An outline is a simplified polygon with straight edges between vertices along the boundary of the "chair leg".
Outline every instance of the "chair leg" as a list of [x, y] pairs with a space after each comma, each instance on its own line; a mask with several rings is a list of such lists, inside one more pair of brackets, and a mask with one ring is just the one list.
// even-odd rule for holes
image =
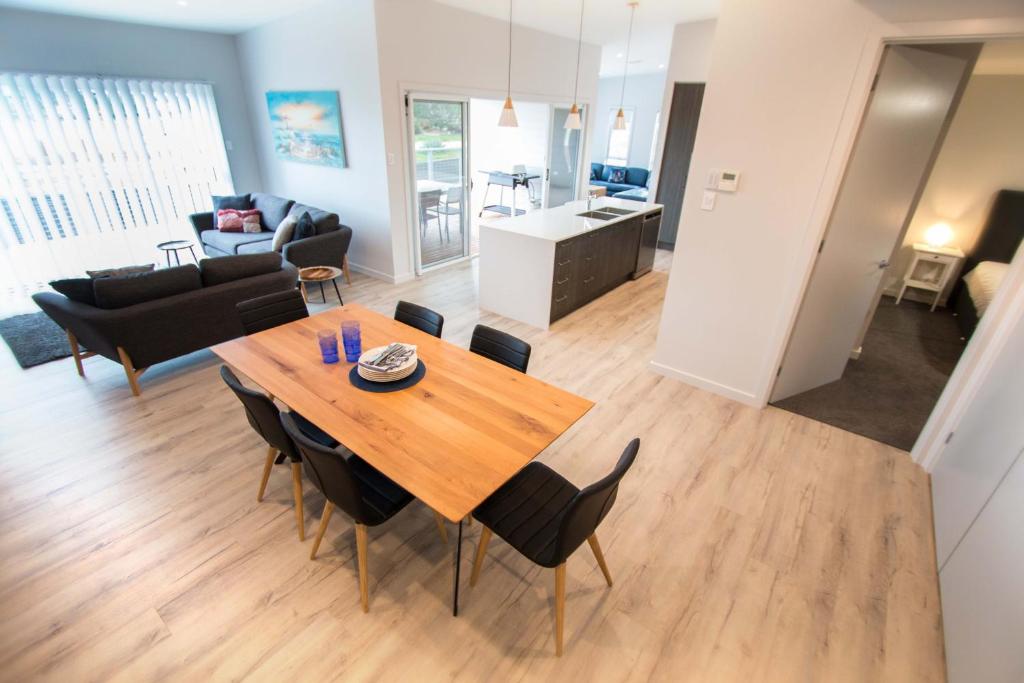
[[600, 546], [595, 533], [588, 537], [588, 541], [598, 563], [609, 587], [613, 585], [612, 579]]
[[70, 329], [66, 329], [66, 333], [69, 344], [76, 367], [78, 375], [84, 378], [84, 370], [82, 362], [82, 357], [77, 339]]
[[314, 560], [317, 553], [335, 506], [332, 502], [327, 501], [325, 505], [317, 533], [310, 554], [310, 560]]
[[137, 397], [142, 395], [138, 383], [138, 377], [142, 375], [146, 368], [136, 369], [126, 351], [121, 347], [117, 347], [117, 351], [129, 383], [133, 395]]
[[447, 531], [444, 518], [437, 512], [433, 510], [433, 513], [439, 534], [443, 542], [447, 545], [448, 539]]
[[483, 561], [486, 554], [486, 550], [492, 534], [492, 531], [487, 527], [482, 525], [482, 529], [477, 551], [474, 562], [473, 568], [470, 579], [470, 585], [475, 586], [478, 580]]
[[299, 540], [304, 542], [304, 522], [303, 497], [301, 475], [301, 463], [293, 461], [291, 465], [293, 482], [293, 494], [295, 506], [295, 511]]
[[359, 581], [361, 606], [364, 613], [368, 613], [368, 588], [367, 565], [367, 526], [357, 523], [355, 526], [357, 546]]
[[275, 448], [269, 446], [266, 458], [257, 497], [257, 502], [262, 502], [271, 471], [278, 452]]
[[561, 656], [563, 649], [564, 615], [565, 601], [565, 587], [566, 565], [564, 562], [555, 568], [555, 591], [556, 641], [556, 655]]

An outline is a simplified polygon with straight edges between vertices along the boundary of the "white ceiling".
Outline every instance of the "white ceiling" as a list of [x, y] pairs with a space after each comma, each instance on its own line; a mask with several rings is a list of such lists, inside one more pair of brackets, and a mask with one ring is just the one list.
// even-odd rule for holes
[[984, 46], [977, 62], [973, 73], [977, 75], [1024, 75], [1024, 41], [1012, 40], [998, 40], [987, 42]]
[[[669, 60], [673, 28], [676, 24], [715, 17], [718, 13], [720, 0], [641, 0], [636, 10], [630, 61], [630, 73], [654, 72]], [[622, 73], [630, 11], [626, 0], [585, 0], [584, 41], [602, 46], [601, 76], [618, 75]], [[580, 0], [513, 0], [513, 23], [574, 39], [578, 36]], [[509, 0], [436, 0], [444, 4], [503, 19], [508, 18]]]
[[2, 6], [89, 17], [180, 28], [230, 33], [241, 32], [286, 16], [323, 0], [1, 0]]
[[[0, 0], [0, 6], [164, 26], [231, 33], [241, 32], [275, 20], [325, 0]], [[679, 23], [716, 17], [720, 0], [640, 0], [635, 17], [630, 64], [630, 73], [655, 72], [669, 60], [673, 27]], [[601, 76], [610, 76], [622, 74], [629, 14], [627, 0], [585, 0], [584, 41], [602, 46]], [[578, 33], [580, 0], [514, 0], [514, 23], [574, 39]], [[509, 0], [436, 0], [443, 4], [502, 19], [508, 18]]]

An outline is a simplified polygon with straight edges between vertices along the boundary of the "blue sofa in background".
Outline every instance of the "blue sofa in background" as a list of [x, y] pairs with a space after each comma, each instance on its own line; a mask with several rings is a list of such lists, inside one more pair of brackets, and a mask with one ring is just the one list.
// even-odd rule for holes
[[[623, 197], [628, 199], [637, 197], [641, 194], [638, 190], [645, 190], [642, 194], [646, 198], [646, 190], [650, 173], [648, 169], [636, 167], [618, 167], [592, 162], [589, 185], [606, 187], [607, 196], [616, 196], [621, 193], [629, 193], [629, 196]], [[610, 180], [613, 171], [625, 171], [625, 176], [623, 182], [614, 182]]]

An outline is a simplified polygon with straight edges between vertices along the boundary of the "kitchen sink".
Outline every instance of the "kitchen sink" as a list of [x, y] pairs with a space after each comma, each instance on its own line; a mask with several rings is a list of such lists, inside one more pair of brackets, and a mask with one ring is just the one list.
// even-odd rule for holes
[[599, 211], [606, 213], [612, 213], [618, 216], [623, 216], [638, 213], [638, 211], [634, 210], [625, 209], [614, 207], [602, 207]]
[[601, 220], [611, 220], [621, 217], [617, 214], [603, 211], [593, 210], [577, 214], [578, 217], [591, 218]]

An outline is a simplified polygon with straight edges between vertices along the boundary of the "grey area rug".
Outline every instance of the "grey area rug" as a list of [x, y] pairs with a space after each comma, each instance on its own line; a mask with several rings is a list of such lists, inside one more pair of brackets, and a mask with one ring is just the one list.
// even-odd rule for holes
[[43, 312], [18, 315], [0, 320], [0, 334], [11, 350], [16, 360], [23, 369], [71, 356], [70, 349], [66, 333]]
[[931, 313], [926, 304], [905, 300], [897, 307], [892, 297], [883, 297], [865, 338], [860, 359], [848, 361], [843, 377], [839, 380], [777, 402], [775, 406], [908, 451], [912, 448], [950, 376], [965, 346], [952, 312], [941, 308]]

